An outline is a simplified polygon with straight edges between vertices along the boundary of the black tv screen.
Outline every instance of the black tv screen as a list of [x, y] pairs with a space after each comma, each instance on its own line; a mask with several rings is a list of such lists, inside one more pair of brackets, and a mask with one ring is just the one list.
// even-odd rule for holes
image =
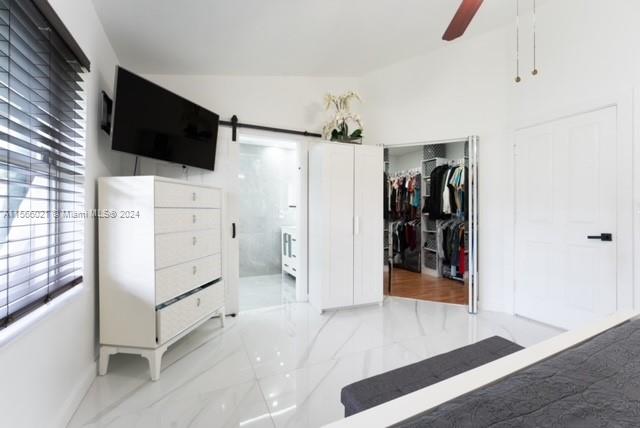
[[218, 115], [118, 66], [116, 74], [115, 95], [111, 134], [112, 140], [112, 149], [133, 154], [211, 170], [214, 170], [216, 147], [219, 119]]

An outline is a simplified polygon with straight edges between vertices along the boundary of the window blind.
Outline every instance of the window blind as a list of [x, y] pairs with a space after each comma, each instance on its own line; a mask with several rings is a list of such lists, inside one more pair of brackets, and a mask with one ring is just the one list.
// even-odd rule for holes
[[82, 281], [82, 268], [84, 211], [84, 107], [82, 74], [84, 69], [66, 42], [34, 2], [30, 0], [0, 0], [0, 329]]

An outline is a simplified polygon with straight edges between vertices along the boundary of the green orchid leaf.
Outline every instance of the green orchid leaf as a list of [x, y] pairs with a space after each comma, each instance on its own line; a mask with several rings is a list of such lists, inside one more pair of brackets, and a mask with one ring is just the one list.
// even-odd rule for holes
[[362, 136], [362, 129], [356, 129], [350, 136], [350, 137], [355, 139], [356, 138], [361, 138]]

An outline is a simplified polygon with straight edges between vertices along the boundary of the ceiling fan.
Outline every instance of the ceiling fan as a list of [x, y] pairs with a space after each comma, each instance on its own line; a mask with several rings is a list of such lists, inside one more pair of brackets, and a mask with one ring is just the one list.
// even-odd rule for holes
[[482, 4], [484, 0], [463, 0], [448, 27], [442, 37], [446, 41], [451, 41], [463, 35], [476, 13]]

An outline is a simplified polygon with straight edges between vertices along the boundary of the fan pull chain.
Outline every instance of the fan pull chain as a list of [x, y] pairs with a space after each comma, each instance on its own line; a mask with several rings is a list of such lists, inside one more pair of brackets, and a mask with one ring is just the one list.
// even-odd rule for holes
[[519, 47], [520, 31], [520, 23], [519, 4], [519, 0], [516, 0], [516, 74], [515, 83], [521, 83], [520, 70], [520, 54], [519, 50], [520, 46]]
[[533, 69], [531, 73], [534, 76], [538, 75], [539, 72], [537, 68], [537, 63], [536, 52], [537, 48], [536, 33], [536, 0], [533, 0]]

